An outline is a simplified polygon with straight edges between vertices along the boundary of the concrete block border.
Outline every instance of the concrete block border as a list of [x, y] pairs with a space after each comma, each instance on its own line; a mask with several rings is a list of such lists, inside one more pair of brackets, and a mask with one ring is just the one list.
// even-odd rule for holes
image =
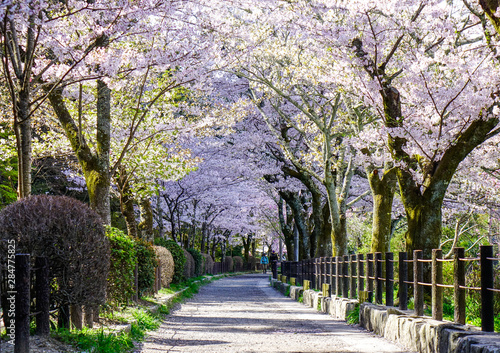
[[275, 279], [271, 279], [271, 285], [283, 294], [288, 296], [297, 301], [302, 295], [302, 302], [305, 306], [312, 307], [337, 319], [347, 320], [350, 313], [359, 305], [359, 325], [364, 328], [399, 344], [410, 350], [423, 353], [500, 353], [500, 333], [481, 332], [479, 328], [473, 326], [456, 324], [449, 322], [432, 320], [432, 318], [414, 316], [412, 311], [401, 311], [394, 307], [388, 307], [366, 303], [359, 304], [357, 299], [338, 298], [334, 296], [328, 297], [323, 297], [322, 293], [309, 289], [304, 291], [303, 287], [286, 285]]

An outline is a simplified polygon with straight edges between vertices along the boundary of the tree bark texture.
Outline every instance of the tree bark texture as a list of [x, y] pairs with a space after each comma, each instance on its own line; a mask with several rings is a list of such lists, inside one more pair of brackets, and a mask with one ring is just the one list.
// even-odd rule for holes
[[388, 252], [391, 233], [392, 215], [392, 206], [397, 182], [395, 169], [390, 169], [383, 172], [382, 174], [376, 169], [367, 169], [368, 179], [372, 193], [373, 203], [373, 218], [372, 229], [371, 252], [374, 253], [379, 252], [384, 253]]
[[103, 81], [97, 81], [97, 119], [96, 150], [94, 154], [89, 146], [81, 135], [76, 124], [64, 102], [61, 89], [56, 89], [51, 92], [48, 97], [51, 105], [55, 112], [58, 119], [66, 134], [82, 168], [85, 178], [90, 201], [90, 207], [100, 215], [104, 223], [109, 225], [111, 223], [110, 200], [110, 196], [109, 192], [110, 186], [109, 154], [110, 146], [110, 104], [111, 98], [109, 89]]

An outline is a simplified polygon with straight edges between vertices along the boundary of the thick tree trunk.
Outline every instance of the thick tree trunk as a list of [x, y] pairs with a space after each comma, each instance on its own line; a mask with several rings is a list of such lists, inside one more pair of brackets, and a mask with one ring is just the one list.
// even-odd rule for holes
[[80, 133], [76, 124], [64, 102], [61, 89], [55, 89], [49, 95], [49, 100], [67, 137], [69, 140], [82, 168], [85, 178], [90, 201], [90, 207], [96, 211], [101, 217], [105, 225], [111, 223], [110, 198], [109, 190], [110, 186], [109, 156], [110, 148], [110, 101], [111, 103], [110, 90], [103, 81], [97, 81], [97, 122], [96, 145], [96, 153], [94, 154]]
[[299, 244], [301, 245], [299, 248], [299, 260], [309, 258], [310, 254], [309, 249], [309, 236], [307, 227], [305, 223], [305, 219], [303, 210], [303, 206], [301, 202], [300, 197], [297, 192], [281, 191], [280, 190], [279, 194], [285, 201], [292, 211], [295, 224], [297, 228], [299, 235]]
[[[295, 258], [295, 254], [294, 237], [292, 225], [293, 219], [293, 215], [290, 209], [286, 205], [281, 197], [278, 203], [278, 208], [279, 212], [278, 213], [279, 217], [280, 227], [284, 237], [285, 246], [287, 250], [288, 258], [291, 261], [298, 261]], [[284, 213], [284, 212], [286, 212], [286, 219]]]
[[131, 237], [137, 237], [137, 223], [134, 210], [134, 201], [132, 193], [130, 189], [129, 179], [124, 167], [120, 165], [118, 174], [115, 178], [116, 183], [118, 186], [120, 197], [120, 206], [121, 212], [125, 220], [127, 228], [128, 235]]
[[141, 217], [141, 221], [138, 225], [138, 227], [141, 237], [147, 241], [153, 241], [153, 212], [150, 200], [149, 198], [142, 198], [140, 202]]
[[393, 202], [397, 179], [395, 169], [390, 169], [381, 176], [377, 169], [367, 168], [367, 174], [372, 193], [373, 201], [373, 218], [372, 229], [371, 252], [381, 252], [383, 253], [388, 252], [391, 232], [392, 216], [392, 208]]
[[332, 232], [330, 218], [330, 212], [328, 203], [325, 203], [322, 208], [321, 215], [323, 220], [322, 225], [321, 232], [319, 233], [317, 250], [315, 256], [316, 257], [328, 257], [332, 255], [332, 249], [331, 234]]

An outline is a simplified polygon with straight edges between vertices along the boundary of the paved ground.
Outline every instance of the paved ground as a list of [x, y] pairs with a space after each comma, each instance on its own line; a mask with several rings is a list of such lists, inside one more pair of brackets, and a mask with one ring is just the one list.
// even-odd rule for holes
[[345, 322], [336, 320], [283, 296], [269, 286], [268, 275], [254, 274], [221, 279], [203, 287], [195, 297], [170, 315], [158, 331], [153, 332], [136, 352], [148, 353], [169, 352], [198, 352], [202, 353], [215, 352], [296, 352], [408, 352], [400, 347], [359, 328], [348, 326]]

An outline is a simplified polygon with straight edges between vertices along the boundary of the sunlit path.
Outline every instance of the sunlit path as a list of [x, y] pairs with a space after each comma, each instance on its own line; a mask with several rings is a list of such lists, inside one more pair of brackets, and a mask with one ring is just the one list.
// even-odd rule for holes
[[314, 310], [283, 296], [270, 287], [267, 275], [255, 274], [222, 279], [201, 288], [199, 294], [168, 317], [159, 330], [152, 333], [136, 352], [150, 353], [159, 352], [406, 352], [402, 348], [383, 339], [361, 330], [347, 325], [326, 315], [318, 313]]

